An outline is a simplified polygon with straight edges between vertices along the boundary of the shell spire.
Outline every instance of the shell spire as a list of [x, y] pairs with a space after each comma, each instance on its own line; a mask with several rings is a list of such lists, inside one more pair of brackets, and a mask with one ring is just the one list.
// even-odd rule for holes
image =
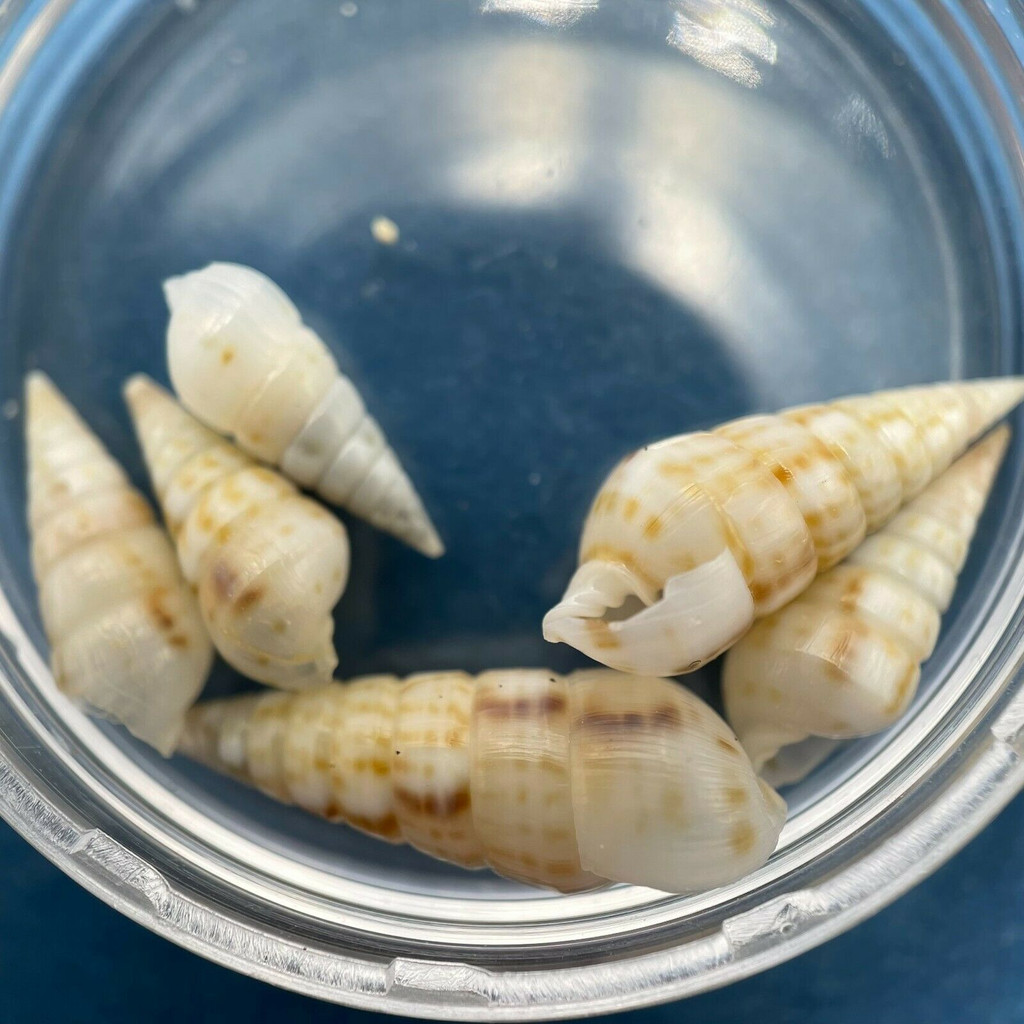
[[596, 660], [621, 671], [670, 676], [694, 670], [729, 648], [760, 618], [778, 609], [806, 590], [816, 575], [837, 564], [942, 472], [965, 447], [1024, 398], [1024, 377], [905, 388], [739, 419], [708, 432], [686, 434], [648, 446], [622, 460], [602, 486], [584, 523], [578, 568], [559, 603], [546, 614], [542, 630], [549, 641], [568, 643]]
[[193, 596], [181, 575], [169, 542], [142, 496], [130, 486], [126, 474], [47, 377], [35, 371], [26, 380], [26, 425], [29, 522], [33, 568], [38, 587], [41, 618], [50, 643], [54, 679], [63, 692], [94, 710], [125, 725], [131, 733], [167, 755], [175, 748], [187, 712], [203, 687], [212, 662], [212, 648]]
[[969, 546], [1007, 446], [1010, 431], [1004, 426], [981, 441], [898, 513], [886, 527], [863, 543], [846, 561], [821, 576], [791, 604], [758, 622], [726, 655], [723, 671], [723, 693], [728, 717], [758, 771], [782, 749], [812, 736], [846, 740], [886, 729], [906, 710], [917, 688], [921, 663], [931, 655], [938, 637], [941, 615], [949, 604]]
[[349, 569], [348, 539], [342, 523], [316, 502], [299, 494], [293, 485], [274, 471], [257, 465], [230, 443], [195, 420], [169, 394], [145, 376], [136, 376], [125, 385], [125, 395], [168, 529], [175, 541], [184, 577], [197, 588], [201, 613], [218, 651], [233, 666], [252, 679], [290, 690], [326, 682], [336, 666], [332, 611], [344, 589]]
[[163, 287], [171, 315], [167, 337], [169, 371], [176, 390], [188, 410], [216, 430], [232, 437], [245, 452], [277, 467], [291, 479], [431, 557], [443, 555], [444, 547], [412, 484], [350, 379], [341, 374], [334, 358], [320, 338], [303, 323], [299, 311], [279, 287], [257, 270], [236, 264], [216, 263], [165, 282]]
[[424, 852], [469, 868], [488, 866], [506, 877], [571, 893], [617, 880], [675, 892], [702, 890], [734, 881], [761, 866], [775, 848], [787, 812], [783, 800], [757, 776], [727, 724], [692, 693], [669, 681], [590, 669], [565, 678], [544, 670], [491, 671], [474, 679], [458, 671], [420, 675], [401, 680], [381, 675], [295, 694], [262, 694], [206, 703], [192, 710], [182, 744], [182, 753], [252, 784], [278, 799], [393, 842], [408, 842]]

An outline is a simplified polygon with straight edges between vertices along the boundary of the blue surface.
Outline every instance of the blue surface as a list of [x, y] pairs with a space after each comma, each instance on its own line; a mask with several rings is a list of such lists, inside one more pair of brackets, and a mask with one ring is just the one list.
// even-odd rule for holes
[[[925, 883], [857, 929], [781, 967], [731, 987], [673, 1005], [621, 1015], [632, 1024], [732, 1022], [842, 1024], [907, 1024], [918, 1021], [1015, 1024], [1024, 1017], [1024, 797], [1017, 799], [977, 840]], [[0, 893], [0, 1020], [7, 1024], [64, 1021], [72, 1024], [243, 1020], [286, 1022], [369, 1021], [376, 1016], [314, 1002], [234, 974], [177, 948], [122, 917], [70, 881], [5, 826], [0, 824], [0, 857], [5, 881]]]

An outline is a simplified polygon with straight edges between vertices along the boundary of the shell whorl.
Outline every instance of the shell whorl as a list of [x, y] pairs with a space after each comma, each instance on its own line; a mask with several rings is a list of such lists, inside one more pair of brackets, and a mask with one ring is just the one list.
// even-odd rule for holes
[[51, 661], [56, 682], [64, 692], [100, 713], [124, 724], [133, 734], [166, 755], [173, 750], [184, 723], [185, 713], [202, 690], [212, 662], [212, 648], [193, 596], [180, 573], [171, 546], [142, 496], [131, 487], [124, 472], [46, 376], [33, 372], [26, 381], [26, 420], [29, 522], [32, 560], [38, 588], [41, 617], [51, 646]]
[[468, 867], [488, 866], [508, 877], [565, 891], [588, 889], [612, 879], [677, 892], [708, 888], [735, 880], [760, 866], [774, 849], [786, 813], [783, 801], [756, 776], [732, 732], [712, 710], [683, 688], [662, 679], [620, 676], [606, 670], [583, 671], [564, 678], [543, 670], [504, 670], [473, 678], [458, 672], [424, 674], [403, 680], [382, 676], [332, 684], [300, 694], [263, 694], [207, 703], [192, 709], [181, 752], [252, 784], [275, 797], [391, 841], [407, 842], [432, 855]]
[[245, 451], [280, 468], [285, 475], [433, 558], [444, 553], [442, 544], [412, 484], [351, 381], [340, 372], [333, 356], [318, 336], [302, 322], [299, 311], [275, 283], [250, 267], [216, 262], [202, 269], [165, 281], [164, 290], [171, 314], [168, 330], [168, 361], [172, 381], [185, 406], [202, 421], [230, 437]]
[[845, 739], [880, 731], [893, 723], [905, 710], [917, 689], [921, 663], [931, 655], [938, 635], [941, 615], [949, 604], [971, 540], [1008, 443], [1009, 430], [1003, 426], [978, 443], [901, 510], [887, 526], [866, 541], [842, 563], [821, 576], [791, 604], [758, 622], [726, 655], [723, 671], [723, 690], [728, 718], [758, 770], [782, 749], [812, 736]]
[[561, 600], [544, 618], [544, 636], [552, 642], [567, 642], [601, 663], [622, 671], [672, 676], [693, 670], [728, 649], [755, 621], [786, 604], [808, 587], [817, 574], [838, 563], [945, 469], [968, 444], [1024, 397], [1024, 379], [1010, 378], [899, 389], [732, 421], [712, 431], [682, 435], [649, 446], [621, 461], [599, 491], [583, 528], [578, 569]]
[[124, 390], [149, 470], [186, 579], [197, 588], [201, 613], [216, 646], [226, 660], [250, 678], [289, 690], [326, 682], [338, 663], [333, 641], [333, 609], [346, 585], [349, 563], [348, 537], [341, 523], [316, 502], [299, 494], [293, 485], [274, 471], [260, 466], [189, 415], [167, 392], [142, 375], [130, 379]]

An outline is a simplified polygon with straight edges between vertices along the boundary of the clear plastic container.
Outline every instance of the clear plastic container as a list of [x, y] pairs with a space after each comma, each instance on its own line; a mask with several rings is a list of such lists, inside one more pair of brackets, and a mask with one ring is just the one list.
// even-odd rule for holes
[[[0, 813], [68, 874], [135, 920], [217, 962], [311, 995], [374, 1009], [436, 1017], [540, 1019], [619, 1009], [702, 991], [777, 963], [845, 929], [913, 885], [984, 825], [1024, 782], [1024, 695], [1019, 678], [1024, 582], [1024, 448], [1015, 441], [913, 712], [892, 732], [848, 746], [787, 794], [792, 810], [775, 857], [747, 880], [685, 899], [628, 887], [563, 898], [450, 867], [309, 818], [179, 760], [165, 762], [111, 726], [82, 718], [53, 689], [26, 557], [20, 387], [26, 369], [47, 369], [139, 479], [144, 479], [117, 388], [129, 370], [163, 373], [161, 278], [216, 257], [253, 263], [279, 280], [328, 339], [384, 424], [449, 542], [449, 556], [434, 564], [355, 524], [353, 578], [337, 615], [343, 673], [578, 663], [571, 651], [543, 644], [537, 624], [568, 576], [585, 504], [613, 460], [637, 443], [748, 411], [900, 383], [1021, 370], [1021, 267], [1024, 248], [1024, 34], [1013, 4], [975, 0], [351, 0], [2, 0], [0, 21]], [[369, 231], [376, 215], [397, 223], [399, 241], [383, 246]], [[239, 683], [224, 671], [211, 684], [222, 693]], [[713, 672], [691, 683], [714, 695]]]

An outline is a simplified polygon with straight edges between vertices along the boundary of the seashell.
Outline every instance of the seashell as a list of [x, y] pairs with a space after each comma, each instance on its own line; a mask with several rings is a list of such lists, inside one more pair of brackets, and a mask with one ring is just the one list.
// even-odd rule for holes
[[759, 774], [769, 786], [776, 789], [794, 784], [804, 779], [828, 759], [843, 745], [843, 741], [821, 737], [809, 737], [800, 742], [782, 747], [775, 755], [766, 760], [759, 770]]
[[186, 579], [197, 589], [200, 610], [217, 650], [232, 666], [255, 680], [286, 689], [297, 689], [328, 681], [338, 661], [333, 642], [333, 609], [345, 588], [349, 566], [349, 546], [344, 526], [317, 502], [298, 493], [294, 486], [274, 471], [256, 464], [230, 443], [195, 420], [168, 393], [141, 374], [129, 380], [124, 390], [144, 456]]
[[433, 856], [472, 868], [486, 865], [507, 877], [568, 892], [589, 889], [612, 879], [677, 892], [700, 890], [732, 882], [760, 866], [774, 850], [785, 816], [785, 803], [755, 773], [727, 724], [693, 694], [670, 681], [589, 669], [564, 678], [541, 669], [491, 671], [474, 679], [460, 672], [416, 675], [403, 680], [381, 675], [293, 694], [268, 693], [205, 703], [192, 710], [180, 751], [254, 785], [278, 799], [393, 842], [407, 842]]
[[1010, 431], [1005, 426], [988, 435], [905, 507], [885, 528], [866, 541], [842, 563], [821, 576], [791, 604], [761, 620], [726, 655], [723, 671], [723, 691], [727, 715], [757, 770], [783, 750], [812, 736], [845, 740], [886, 729], [906, 710], [916, 691], [922, 662], [932, 654], [938, 635], [941, 615], [949, 604], [972, 537], [1006, 449]]
[[732, 646], [758, 618], [772, 613], [806, 589], [817, 574], [838, 563], [942, 471], [969, 444], [1024, 397], [1024, 378], [1007, 378], [894, 390], [729, 422], [713, 431], [686, 434], [651, 445], [623, 459], [601, 488], [583, 527], [579, 566], [560, 603], [544, 616], [544, 638], [570, 644], [601, 663], [623, 671], [668, 676], [692, 671]]
[[302, 322], [299, 311], [275, 283], [251, 267], [215, 262], [204, 269], [166, 280], [164, 290], [171, 314], [168, 330], [168, 358], [171, 380], [184, 405], [203, 422], [234, 439], [244, 451], [279, 468], [287, 477], [434, 558], [442, 555], [444, 548], [413, 486], [373, 418], [369, 416], [353, 382], [343, 375], [323, 341]]
[[53, 675], [62, 692], [126, 726], [132, 734], [168, 756], [176, 745], [187, 711], [201, 692], [212, 663], [212, 648], [192, 593], [181, 576], [170, 543], [141, 495], [131, 487], [123, 470], [46, 376], [36, 371], [26, 380], [26, 417], [29, 521], [32, 561], [43, 624], [50, 643]]

